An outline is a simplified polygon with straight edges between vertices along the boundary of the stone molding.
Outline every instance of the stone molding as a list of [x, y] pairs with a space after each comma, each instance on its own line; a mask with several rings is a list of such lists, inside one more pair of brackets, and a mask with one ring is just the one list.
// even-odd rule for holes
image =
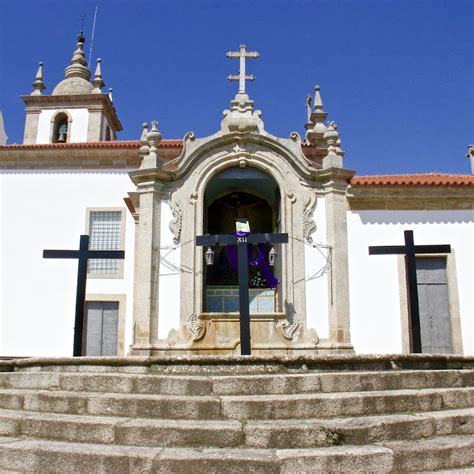
[[[60, 170], [111, 169], [130, 171], [138, 169], [140, 165], [140, 158], [137, 152], [139, 147], [131, 147], [127, 144], [123, 146], [118, 145], [114, 142], [103, 142], [109, 144], [115, 143], [114, 146], [106, 147], [101, 144], [97, 147], [89, 146], [80, 147], [73, 144], [50, 144], [42, 147], [38, 145], [25, 148], [19, 148], [11, 146], [0, 147], [0, 170], [45, 170], [56, 169]], [[179, 149], [165, 148], [159, 153], [168, 159], [174, 158]]]
[[347, 189], [347, 201], [349, 210], [455, 210], [474, 209], [474, 186], [445, 186], [441, 187], [435, 186], [375, 186], [353, 187], [349, 186]]

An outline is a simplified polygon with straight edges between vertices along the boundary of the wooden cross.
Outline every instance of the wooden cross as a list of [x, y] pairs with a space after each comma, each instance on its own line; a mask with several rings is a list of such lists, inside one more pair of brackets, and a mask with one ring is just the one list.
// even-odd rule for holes
[[89, 250], [89, 235], [80, 235], [80, 246], [79, 250], [43, 250], [43, 258], [68, 259], [78, 259], [78, 271], [77, 284], [76, 303], [73, 352], [73, 356], [82, 356], [84, 316], [88, 259], [125, 259], [125, 251], [109, 250]]
[[411, 349], [413, 353], [421, 353], [422, 351], [419, 305], [416, 269], [416, 254], [425, 254], [450, 253], [451, 249], [450, 245], [415, 245], [414, 241], [413, 230], [404, 230], [405, 245], [399, 246], [369, 246], [369, 255], [377, 255], [400, 254], [405, 256], [406, 275], [408, 294], [408, 303], [411, 331], [410, 330]]
[[226, 245], [237, 245], [238, 253], [238, 271], [239, 293], [240, 329], [241, 349], [241, 355], [251, 355], [250, 315], [249, 304], [248, 257], [247, 244], [270, 243], [288, 243], [288, 234], [249, 234], [244, 236], [228, 235], [230, 234], [196, 236], [196, 246], [203, 246]]
[[231, 81], [239, 81], [239, 93], [245, 94], [246, 80], [252, 81], [256, 79], [254, 75], [246, 75], [246, 58], [259, 58], [259, 52], [246, 52], [246, 45], [240, 45], [240, 52], [227, 52], [226, 56], [230, 58], [240, 58], [240, 64], [239, 75], [229, 75], [228, 78]]

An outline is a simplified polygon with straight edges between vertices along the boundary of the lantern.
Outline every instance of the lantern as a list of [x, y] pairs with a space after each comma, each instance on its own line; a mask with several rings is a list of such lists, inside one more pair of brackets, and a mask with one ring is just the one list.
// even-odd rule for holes
[[277, 252], [274, 247], [272, 247], [268, 254], [269, 265], [272, 266], [276, 265], [275, 264], [275, 261], [277, 256]]
[[205, 255], [206, 265], [211, 266], [209, 265], [213, 265], [214, 261], [215, 252], [213, 251], [211, 247], [208, 247], [207, 252], [206, 250]]

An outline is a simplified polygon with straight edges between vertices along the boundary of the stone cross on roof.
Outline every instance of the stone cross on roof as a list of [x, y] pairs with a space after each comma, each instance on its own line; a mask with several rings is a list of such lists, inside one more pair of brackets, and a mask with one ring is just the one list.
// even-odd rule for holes
[[239, 94], [245, 94], [245, 81], [248, 80], [253, 81], [256, 77], [252, 75], [246, 75], [246, 58], [259, 58], [259, 52], [246, 52], [246, 45], [240, 45], [240, 52], [227, 52], [226, 56], [230, 58], [240, 58], [240, 66], [239, 75], [229, 75], [228, 78], [230, 81], [237, 80], [239, 81]]

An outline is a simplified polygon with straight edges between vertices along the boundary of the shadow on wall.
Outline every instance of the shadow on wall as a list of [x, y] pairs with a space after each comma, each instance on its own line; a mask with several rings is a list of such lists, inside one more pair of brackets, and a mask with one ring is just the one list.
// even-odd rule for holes
[[352, 211], [353, 215], [358, 215], [363, 224], [442, 224], [465, 223], [470, 223], [474, 222], [474, 210], [435, 210], [431, 211], [427, 210], [418, 211], [380, 210], [372, 210], [370, 211]]

